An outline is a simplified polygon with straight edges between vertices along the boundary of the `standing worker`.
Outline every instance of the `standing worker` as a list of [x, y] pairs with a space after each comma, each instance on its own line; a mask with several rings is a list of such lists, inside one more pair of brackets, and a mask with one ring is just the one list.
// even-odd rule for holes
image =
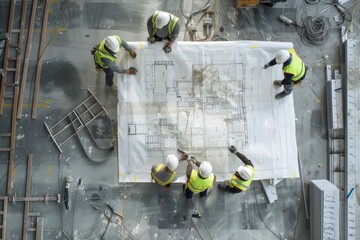
[[[216, 180], [216, 176], [212, 172], [212, 166], [209, 162], [205, 161], [201, 162], [190, 156], [189, 156], [188, 160], [188, 164], [186, 174], [187, 178], [187, 182], [183, 184], [183, 188], [187, 199], [191, 199], [194, 193], [198, 193], [202, 199], [208, 195], [208, 189], [212, 189], [211, 188]], [[198, 167], [198, 171], [193, 169], [194, 163]]]
[[176, 173], [175, 171], [178, 166], [179, 162], [179, 158], [174, 155], [168, 155], [166, 160], [166, 164], [161, 163], [157, 164], [154, 164], [151, 170], [151, 177], [155, 182], [164, 187], [165, 190], [170, 190], [171, 188], [171, 183], [175, 181], [177, 178]]
[[161, 11], [155, 11], [155, 13], [148, 19], [147, 23], [147, 27], [149, 35], [148, 40], [151, 44], [157, 41], [168, 40], [167, 44], [165, 45], [163, 49], [165, 53], [170, 53], [172, 49], [172, 46], [179, 34], [180, 30], [179, 18], [169, 13]]
[[117, 58], [116, 54], [119, 53], [121, 46], [127, 51], [128, 51], [131, 57], [135, 58], [137, 54], [134, 50], [130, 48], [126, 41], [122, 40], [118, 35], [112, 35], [114, 36], [109, 36], [105, 38], [102, 42], [94, 47], [91, 52], [94, 57], [95, 67], [98, 72], [104, 71], [106, 75], [105, 80], [106, 78], [106, 84], [111, 87], [115, 91], [117, 91], [117, 85], [113, 83], [114, 73], [115, 72], [123, 74], [128, 74], [135, 75], [137, 71], [134, 67], [128, 69], [124, 69], [116, 65]]
[[232, 145], [232, 146], [229, 147], [229, 151], [234, 154], [243, 162], [245, 166], [240, 166], [230, 179], [218, 184], [218, 187], [224, 190], [228, 191], [232, 193], [239, 193], [248, 189], [254, 177], [255, 171], [254, 167], [252, 163], [246, 156], [241, 153], [237, 151], [236, 147]]
[[305, 78], [308, 68], [303, 62], [301, 58], [297, 55], [294, 49], [285, 50], [283, 49], [279, 51], [274, 59], [264, 65], [263, 69], [266, 69], [277, 64], [283, 64], [283, 68], [284, 78], [283, 80], [275, 80], [273, 83], [274, 85], [279, 87], [284, 86], [284, 90], [276, 95], [274, 98], [279, 99], [288, 95], [292, 92], [293, 84], [299, 84]]

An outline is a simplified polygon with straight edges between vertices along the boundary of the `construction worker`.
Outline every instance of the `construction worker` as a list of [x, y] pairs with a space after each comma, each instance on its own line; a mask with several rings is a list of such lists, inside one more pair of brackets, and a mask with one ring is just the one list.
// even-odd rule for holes
[[148, 40], [151, 44], [157, 41], [167, 40], [167, 44], [165, 45], [163, 49], [165, 53], [170, 53], [172, 49], [172, 45], [177, 38], [179, 34], [180, 30], [179, 18], [169, 13], [161, 11], [155, 11], [155, 13], [148, 19], [147, 23], [147, 27], [149, 35]]
[[179, 162], [179, 158], [174, 155], [168, 155], [166, 159], [166, 164], [161, 163], [157, 164], [154, 164], [151, 170], [151, 177], [155, 182], [164, 187], [165, 190], [170, 190], [171, 188], [171, 182], [174, 182], [177, 178], [176, 173], [175, 171], [178, 166]]
[[284, 78], [283, 80], [275, 80], [273, 83], [274, 85], [279, 87], [284, 86], [284, 90], [276, 95], [274, 98], [279, 99], [288, 95], [292, 92], [293, 86], [300, 83], [305, 78], [308, 68], [303, 62], [301, 58], [297, 55], [294, 49], [285, 50], [283, 49], [279, 51], [274, 59], [264, 65], [263, 69], [266, 69], [277, 64], [283, 64], [283, 68]]
[[106, 84], [111, 87], [115, 91], [117, 91], [117, 85], [113, 81], [114, 76], [114, 72], [125, 74], [130, 74], [135, 75], [137, 71], [136, 68], [124, 69], [116, 65], [117, 58], [116, 54], [119, 53], [121, 47], [125, 48], [129, 53], [132, 58], [135, 58], [137, 54], [136, 54], [135, 50], [130, 48], [126, 41], [122, 40], [118, 35], [112, 35], [114, 36], [109, 36], [105, 38], [102, 42], [94, 47], [91, 52], [94, 57], [95, 66], [97, 71], [104, 71], [106, 75], [105, 80], [106, 78]]
[[[187, 182], [183, 184], [183, 188], [185, 195], [187, 199], [191, 199], [194, 193], [198, 193], [202, 199], [208, 195], [208, 190], [212, 188], [213, 184], [216, 180], [216, 176], [212, 172], [212, 166], [209, 162], [205, 161], [201, 162], [190, 156], [189, 156], [188, 160], [188, 164], [186, 174], [187, 178]], [[194, 163], [198, 167], [198, 171], [193, 169]]]
[[230, 179], [218, 184], [218, 188], [228, 191], [232, 193], [239, 193], [247, 190], [251, 184], [252, 181], [254, 177], [255, 171], [254, 167], [251, 161], [244, 155], [237, 151], [236, 147], [232, 145], [232, 146], [229, 147], [229, 151], [234, 154], [243, 162], [245, 166], [240, 166]]

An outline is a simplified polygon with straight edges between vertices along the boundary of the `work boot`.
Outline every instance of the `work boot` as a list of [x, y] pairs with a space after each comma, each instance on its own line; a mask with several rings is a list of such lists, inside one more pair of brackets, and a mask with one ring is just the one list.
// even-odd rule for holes
[[116, 92], [118, 91], [118, 88], [116, 84], [112, 84], [114, 85], [110, 86], [111, 89]]
[[276, 86], [277, 86], [281, 87], [282, 85], [282, 81], [280, 80], [276, 80], [272, 83]]
[[221, 189], [226, 190], [227, 182], [227, 180], [224, 181], [218, 184], [218, 187]]
[[280, 99], [288, 95], [288, 94], [283, 91], [275, 95], [275, 99]]

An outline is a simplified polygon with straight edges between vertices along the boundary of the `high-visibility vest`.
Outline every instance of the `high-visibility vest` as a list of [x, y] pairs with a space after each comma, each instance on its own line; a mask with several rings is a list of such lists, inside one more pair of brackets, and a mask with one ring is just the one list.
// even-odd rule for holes
[[285, 67], [284, 67], [283, 71], [284, 73], [288, 73], [293, 75], [292, 79], [293, 81], [297, 81], [304, 76], [305, 72], [305, 65], [300, 57], [298, 57], [298, 56], [293, 48], [288, 50], [292, 56], [292, 60], [290, 64]]
[[[103, 68], [107, 68], [107, 66], [103, 63], [101, 59], [104, 58], [106, 58], [110, 60], [115, 63], [117, 60], [117, 58], [115, 54], [113, 55], [109, 53], [109, 52], [105, 50], [105, 43], [106, 39], [104, 39], [100, 44], [95, 53], [94, 56], [95, 63], [99, 65], [99, 66]], [[122, 40], [119, 36], [115, 35], [113, 36], [119, 41], [119, 45], [121, 49]]]
[[[177, 22], [178, 22], [179, 18], [169, 13], [168, 13], [170, 16], [170, 20], [168, 24], [168, 30], [170, 36], [174, 30], [175, 27]], [[155, 11], [155, 12], [152, 17], [153, 36], [154, 36], [157, 30], [156, 23], [156, 19], [160, 12], [161, 11]]]
[[228, 183], [230, 187], [235, 187], [243, 191], [246, 191], [249, 187], [252, 181], [253, 181], [255, 170], [252, 166], [248, 165], [245, 166], [249, 168], [250, 168], [252, 172], [252, 174], [249, 180], [244, 181], [246, 180], [241, 179], [235, 174], [234, 173], [229, 181], [228, 179]]
[[189, 181], [187, 183], [188, 188], [193, 192], [202, 192], [213, 185], [214, 178], [214, 174], [212, 172], [209, 177], [205, 179], [200, 177], [198, 174], [198, 171], [194, 170], [192, 170]]
[[152, 177], [159, 185], [164, 186], [172, 182], [176, 175], [176, 172], [174, 171], [171, 172], [173, 173], [169, 173], [165, 171], [166, 166], [164, 164], [160, 163], [151, 174]]

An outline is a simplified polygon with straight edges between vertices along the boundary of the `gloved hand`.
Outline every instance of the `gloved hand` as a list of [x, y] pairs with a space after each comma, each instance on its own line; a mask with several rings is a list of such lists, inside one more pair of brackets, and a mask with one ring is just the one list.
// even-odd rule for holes
[[137, 55], [135, 51], [136, 50], [130, 49], [129, 53], [131, 57], [135, 59]]
[[155, 37], [148, 37], [148, 39], [147, 39], [150, 44], [152, 44], [156, 42], [156, 41]]
[[233, 145], [232, 144], [229, 148], [229, 151], [232, 153], [236, 154], [237, 152], [237, 148]]
[[263, 66], [262, 70], [263, 69], [266, 69], [271, 66], [267, 63]]
[[132, 75], [136, 75], [137, 71], [138, 70], [134, 67], [129, 67], [131, 68], [127, 69], [125, 73], [128, 74]]
[[172, 49], [173, 48], [169, 47], [166, 45], [163, 49], [165, 53], [170, 53]]

